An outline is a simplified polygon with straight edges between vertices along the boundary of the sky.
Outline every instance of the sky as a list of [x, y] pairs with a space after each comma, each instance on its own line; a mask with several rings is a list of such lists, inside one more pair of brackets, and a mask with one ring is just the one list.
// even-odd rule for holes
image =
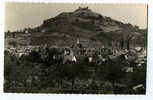
[[23, 29], [29, 27], [35, 27], [41, 25], [44, 19], [45, 20], [54, 17], [63, 12], [72, 12], [78, 8], [80, 5], [80, 7], [84, 7], [88, 6], [88, 8], [97, 13], [101, 14], [101, 15], [110, 17], [116, 20], [120, 21], [124, 23], [131, 23], [131, 24], [139, 26], [141, 28], [146, 28], [147, 26], [147, 5], [145, 4], [74, 4], [68, 3], [66, 4], [60, 3], [20, 3], [5, 3], [5, 31], [9, 30], [12, 31]]

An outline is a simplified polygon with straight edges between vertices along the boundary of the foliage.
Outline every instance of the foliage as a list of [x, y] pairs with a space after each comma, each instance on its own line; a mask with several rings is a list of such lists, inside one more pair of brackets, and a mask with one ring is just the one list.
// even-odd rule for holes
[[11, 46], [15, 47], [19, 44], [15, 41], [11, 41], [10, 40], [9, 45], [13, 45]]
[[[127, 61], [122, 57], [124, 56], [120, 56], [114, 60], [110, 59], [109, 59], [105, 62], [103, 62], [99, 64], [96, 63], [98, 62], [91, 62], [91, 63], [87, 61], [86, 57], [85, 56], [84, 60], [80, 60], [76, 62], [68, 62], [64, 64], [58, 62], [60, 62], [60, 61], [52, 59], [53, 55], [57, 53], [57, 51], [55, 50], [48, 51], [46, 50], [47, 54], [46, 52], [47, 57], [41, 58], [42, 57], [39, 52], [33, 51], [28, 54], [29, 55], [24, 55], [20, 57], [16, 57], [15, 55], [8, 53], [10, 52], [5, 51], [4, 64], [4, 80], [5, 78], [4, 88], [5, 92], [18, 91], [18, 88], [23, 88], [22, 92], [34, 92], [34, 90], [39, 90], [40, 94], [43, 91], [49, 92], [60, 93], [60, 91], [63, 93], [117, 93], [125, 93], [124, 90], [127, 93], [134, 93], [127, 90], [130, 89], [135, 85], [140, 84], [144, 84], [145, 87], [146, 68], [144, 63], [143, 68], [144, 69], [137, 69], [132, 73], [127, 73], [122, 69], [126, 66], [128, 66]], [[123, 83], [127, 85], [127, 87], [126, 88], [117, 90], [116, 85], [114, 84], [122, 81], [124, 81]], [[30, 79], [32, 80], [29, 84], [28, 80]], [[138, 78], [137, 75], [142, 76]], [[139, 92], [142, 94], [145, 92]], [[115, 92], [116, 90], [119, 92]], [[112, 88], [107, 88], [110, 87]]]

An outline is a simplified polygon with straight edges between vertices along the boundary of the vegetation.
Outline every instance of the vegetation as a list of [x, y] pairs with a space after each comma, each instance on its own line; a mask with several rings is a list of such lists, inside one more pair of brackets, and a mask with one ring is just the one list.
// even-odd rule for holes
[[[53, 50], [49, 50], [46, 57], [45, 58], [41, 58], [40, 53], [33, 51], [27, 55], [21, 56], [20, 58], [6, 51], [5, 50], [4, 73], [4, 77], [5, 81], [4, 86], [4, 91], [7, 92], [20, 92], [41, 93], [45, 92], [50, 93], [105, 93], [116, 93], [114, 94], [123, 93], [131, 94], [133, 93], [144, 94], [146, 90], [136, 92], [132, 90], [132, 86], [139, 84], [144, 84], [145, 87], [146, 78], [145, 75], [146, 72], [145, 67], [147, 65], [143, 65], [143, 70], [137, 70], [132, 73], [127, 73], [123, 70], [125, 66], [128, 66], [128, 64], [122, 57], [118, 58], [116, 58], [115, 62], [110, 59], [105, 62], [99, 64], [96, 62], [90, 63], [83, 59], [76, 62], [68, 62], [64, 64], [60, 63], [62, 61], [56, 61], [50, 58], [51, 57], [52, 57], [51, 53], [55, 54], [57, 52]], [[115, 85], [118, 83], [126, 85], [124, 87]], [[137, 75], [142, 76], [138, 78]], [[124, 89], [119, 89], [119, 88], [123, 88]], [[135, 68], [137, 68], [136, 65]]]

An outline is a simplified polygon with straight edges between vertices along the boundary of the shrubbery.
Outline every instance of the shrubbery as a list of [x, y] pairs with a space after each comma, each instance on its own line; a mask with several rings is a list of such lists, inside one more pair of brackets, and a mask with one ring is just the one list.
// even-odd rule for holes
[[[59, 61], [55, 61], [51, 58], [53, 51], [47, 54], [51, 56], [45, 56], [47, 57], [42, 59], [40, 54], [36, 51], [32, 51], [29, 55], [24, 55], [19, 58], [7, 52], [5, 52], [4, 71], [4, 80], [5, 78], [4, 88], [5, 92], [40, 92], [38, 93], [44, 92], [65, 93], [129, 93], [127, 94], [134, 93], [129, 90], [135, 85], [142, 84], [146, 85], [145, 84], [146, 80], [146, 68], [144, 64], [143, 69], [144, 70], [137, 70], [132, 73], [127, 73], [121, 69], [128, 65], [125, 60], [118, 59], [116, 63], [110, 60], [108, 60], [104, 63], [98, 64], [93, 62], [93, 63], [86, 62], [82, 60], [75, 62], [68, 62], [64, 64], [57, 62]], [[116, 83], [121, 83], [125, 85], [125, 87], [118, 87], [117, 88]], [[137, 92], [140, 93], [145, 93], [144, 91], [142, 92]]]

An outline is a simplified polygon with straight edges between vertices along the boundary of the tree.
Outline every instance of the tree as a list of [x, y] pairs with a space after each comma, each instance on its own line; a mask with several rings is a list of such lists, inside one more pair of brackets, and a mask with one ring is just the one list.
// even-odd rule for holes
[[114, 61], [110, 59], [107, 61], [106, 65], [104, 71], [105, 69], [106, 78], [105, 76], [106, 80], [107, 80], [111, 82], [114, 88], [115, 86], [115, 82], [117, 82], [117, 81], [122, 79], [124, 77], [125, 73], [122, 69], [123, 68], [127, 65], [127, 63], [125, 59], [122, 59], [122, 55], [120, 56], [114, 59], [117, 59]]
[[16, 33], [12, 32], [12, 37], [15, 38], [15, 34]]
[[132, 33], [128, 35], [127, 40], [127, 50], [131, 49], [130, 48], [130, 42], [134, 36]]
[[139, 28], [138, 26], [134, 26], [129, 23], [127, 24], [123, 24], [121, 27], [125, 30], [122, 30], [122, 39], [120, 39], [124, 41], [121, 41], [121, 49], [128, 49], [126, 50], [130, 49], [130, 43], [134, 36], [134, 32], [136, 32], [140, 29]]
[[81, 63], [66, 63], [64, 66], [63, 64], [62, 71], [64, 77], [63, 78], [69, 81], [71, 81], [71, 89], [73, 93], [74, 90], [75, 80], [78, 79], [82, 80], [80, 79], [86, 79], [87, 76], [88, 78], [88, 71], [86, 66], [85, 66]]
[[10, 40], [9, 45], [13, 45], [11, 46], [15, 47], [19, 44], [15, 41], [11, 41]]
[[28, 60], [34, 63], [35, 62], [40, 62], [41, 60], [39, 53], [35, 51], [34, 51], [30, 52], [30, 53], [27, 60]]

